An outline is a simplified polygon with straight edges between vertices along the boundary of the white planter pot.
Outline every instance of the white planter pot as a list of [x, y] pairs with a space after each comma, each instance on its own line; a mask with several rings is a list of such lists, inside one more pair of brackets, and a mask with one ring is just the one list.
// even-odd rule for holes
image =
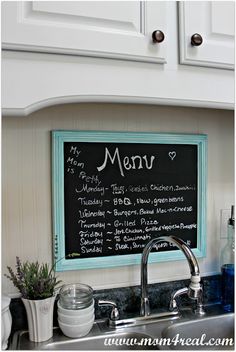
[[10, 334], [11, 330], [12, 323], [12, 319], [9, 308], [10, 302], [10, 298], [5, 296], [2, 296], [1, 316], [2, 319], [1, 324], [1, 342], [2, 350], [6, 350], [8, 345], [8, 338]]
[[23, 302], [26, 309], [28, 323], [29, 333], [29, 337], [30, 341], [39, 342], [45, 341], [51, 338], [53, 334], [53, 312], [55, 297], [57, 296], [53, 296], [46, 299], [38, 300], [34, 300], [22, 299]]

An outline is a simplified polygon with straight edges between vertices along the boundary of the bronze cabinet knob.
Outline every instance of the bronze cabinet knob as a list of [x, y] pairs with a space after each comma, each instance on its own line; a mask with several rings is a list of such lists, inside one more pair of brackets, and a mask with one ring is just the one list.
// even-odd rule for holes
[[191, 44], [194, 46], [200, 46], [202, 44], [203, 40], [202, 36], [200, 34], [196, 33], [192, 35], [191, 38]]
[[164, 33], [160, 30], [155, 30], [152, 34], [152, 38], [154, 43], [160, 43], [164, 41], [165, 37]]

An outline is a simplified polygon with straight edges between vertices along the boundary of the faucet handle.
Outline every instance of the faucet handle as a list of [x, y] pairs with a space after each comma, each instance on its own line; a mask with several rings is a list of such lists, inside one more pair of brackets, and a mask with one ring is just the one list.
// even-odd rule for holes
[[189, 290], [186, 286], [185, 288], [180, 289], [172, 293], [170, 302], [169, 307], [170, 311], [178, 311], [177, 298], [178, 297], [182, 295], [187, 294]]
[[114, 321], [119, 320], [119, 311], [116, 303], [112, 301], [106, 300], [99, 300], [98, 303], [99, 308], [101, 306], [111, 306], [112, 308], [110, 315], [110, 320]]

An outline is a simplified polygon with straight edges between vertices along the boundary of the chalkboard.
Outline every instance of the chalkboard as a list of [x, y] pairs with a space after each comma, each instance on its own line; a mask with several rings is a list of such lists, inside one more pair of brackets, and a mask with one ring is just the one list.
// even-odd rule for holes
[[[206, 157], [207, 136], [201, 135], [107, 132], [63, 131], [53, 131], [53, 197], [55, 254], [56, 266], [57, 271], [135, 264], [139, 263], [144, 246], [152, 239], [164, 235], [176, 235], [185, 241], [193, 250], [198, 257], [205, 255]], [[167, 243], [158, 243], [149, 257], [151, 261], [182, 259], [182, 255], [177, 248]]]

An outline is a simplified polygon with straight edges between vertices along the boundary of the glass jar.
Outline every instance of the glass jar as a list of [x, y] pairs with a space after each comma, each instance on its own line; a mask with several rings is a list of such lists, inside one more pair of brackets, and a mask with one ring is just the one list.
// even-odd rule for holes
[[93, 289], [89, 286], [84, 284], [78, 283], [74, 284], [71, 284], [63, 285], [59, 293], [59, 301], [62, 308], [68, 309], [75, 310], [87, 308], [93, 304]]

